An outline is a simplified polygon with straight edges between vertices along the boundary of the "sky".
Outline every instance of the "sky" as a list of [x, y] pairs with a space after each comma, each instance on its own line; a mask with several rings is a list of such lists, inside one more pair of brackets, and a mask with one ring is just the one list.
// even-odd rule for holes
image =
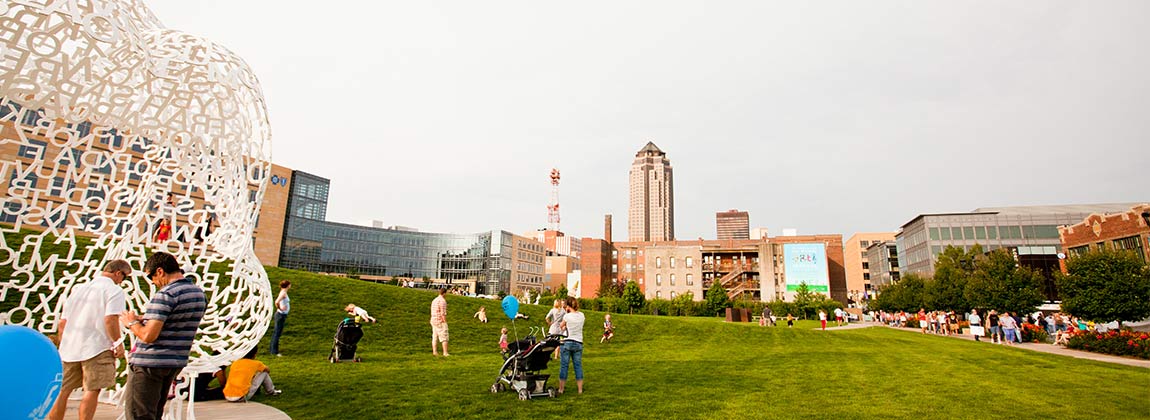
[[918, 214], [1017, 205], [1135, 202], [1150, 201], [1150, 24], [1149, 1], [816, 1], [602, 1], [314, 2], [284, 1], [154, 0], [148, 3], [165, 26], [214, 40], [244, 58], [257, 74], [266, 98], [273, 132], [273, 162], [332, 180], [327, 219], [344, 223], [401, 225], [431, 232], [471, 233], [499, 229], [522, 233], [546, 227], [550, 168], [561, 169], [561, 229], [573, 236], [603, 237], [603, 214], [614, 214], [614, 239], [626, 240], [629, 167], [636, 152], [651, 140], [666, 153], [674, 168], [676, 239], [715, 238], [715, 212], [735, 208], [750, 212], [750, 226], [817, 234], [894, 231]]

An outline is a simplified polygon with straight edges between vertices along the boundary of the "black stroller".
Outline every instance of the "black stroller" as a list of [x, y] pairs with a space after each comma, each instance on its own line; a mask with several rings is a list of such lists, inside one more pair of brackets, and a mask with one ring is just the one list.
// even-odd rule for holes
[[362, 361], [357, 355], [357, 344], [363, 336], [363, 332], [360, 324], [353, 319], [347, 318], [342, 321], [337, 327], [332, 350], [329, 356], [329, 362], [333, 363], [349, 361], [358, 362]]
[[514, 390], [518, 395], [520, 400], [527, 400], [533, 397], [547, 396], [552, 398], [556, 396], [556, 388], [546, 386], [550, 375], [538, 373], [546, 369], [552, 354], [561, 344], [563, 336], [555, 335], [548, 335], [542, 341], [536, 342], [535, 335], [531, 334], [525, 338], [508, 344], [508, 355], [503, 364], [496, 380], [491, 387], [491, 393], [497, 393], [504, 390]]

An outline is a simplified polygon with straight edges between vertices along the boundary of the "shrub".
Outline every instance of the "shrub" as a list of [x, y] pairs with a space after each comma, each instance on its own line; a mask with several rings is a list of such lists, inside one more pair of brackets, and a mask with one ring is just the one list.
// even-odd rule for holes
[[1049, 335], [1045, 329], [1038, 325], [1026, 323], [1022, 325], [1021, 332], [1021, 338], [1023, 342], [1045, 343], [1049, 341]]
[[1067, 344], [1068, 348], [1122, 356], [1131, 356], [1150, 360], [1150, 334], [1142, 332], [1122, 331], [1111, 331], [1104, 333], [1100, 333], [1088, 331], [1080, 331], [1071, 336]]

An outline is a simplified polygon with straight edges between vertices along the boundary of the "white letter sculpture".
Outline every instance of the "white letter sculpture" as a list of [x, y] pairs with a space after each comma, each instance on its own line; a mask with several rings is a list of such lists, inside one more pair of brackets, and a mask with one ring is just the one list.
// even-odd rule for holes
[[[207, 294], [209, 302], [176, 403], [169, 404], [168, 417], [182, 417], [191, 378], [237, 359], [257, 344], [267, 329], [273, 305], [267, 275], [254, 253], [252, 237], [270, 168], [270, 132], [263, 96], [255, 75], [241, 59], [221, 46], [196, 36], [164, 28], [143, 3], [131, 0], [21, 0], [0, 2], [0, 150], [6, 157], [0, 172], [4, 193], [0, 206], [0, 234], [5, 238], [0, 256], [0, 324], [26, 325], [46, 333], [55, 332], [62, 304], [72, 286], [95, 276], [109, 259], [126, 258], [138, 271], [126, 283], [130, 308], [140, 313], [155, 289], [140, 271], [148, 254], [158, 250], [171, 251]], [[104, 401], [120, 401], [122, 389], [118, 387]]]

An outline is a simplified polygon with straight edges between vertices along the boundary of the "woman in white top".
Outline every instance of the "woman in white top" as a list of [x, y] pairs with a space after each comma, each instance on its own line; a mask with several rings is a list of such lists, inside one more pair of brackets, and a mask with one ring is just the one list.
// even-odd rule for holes
[[578, 300], [572, 297], [568, 297], [566, 303], [566, 312], [559, 327], [567, 332], [567, 337], [563, 341], [561, 348], [559, 387], [558, 392], [563, 394], [568, 372], [569, 361], [574, 366], [575, 376], [579, 394], [583, 393], [583, 375], [582, 362], [583, 340], [583, 329], [585, 322], [585, 315], [579, 311]]
[[[548, 326], [548, 335], [562, 335], [563, 333], [560, 325], [566, 312], [564, 309], [564, 301], [561, 299], [556, 299], [553, 304], [553, 308], [548, 312], [545, 318], [545, 321]], [[558, 347], [553, 354], [551, 359], [558, 359], [560, 351]]]
[[281, 290], [275, 302], [276, 310], [273, 317], [274, 321], [274, 327], [273, 334], [270, 345], [270, 352], [277, 356], [281, 356], [279, 349], [279, 341], [286, 323], [286, 318], [290, 310], [290, 298], [288, 294], [292, 283], [288, 280], [283, 280], [280, 284]]

